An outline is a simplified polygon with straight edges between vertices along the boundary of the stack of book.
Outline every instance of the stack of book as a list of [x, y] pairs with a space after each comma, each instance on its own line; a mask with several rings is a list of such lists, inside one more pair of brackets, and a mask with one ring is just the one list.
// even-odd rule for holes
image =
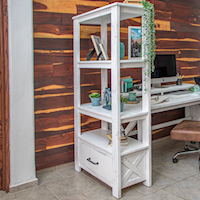
[[126, 79], [122, 78], [121, 79], [121, 91], [122, 93], [127, 92], [133, 91], [133, 82], [132, 78], [124, 78]]
[[[121, 138], [121, 143], [120, 141], [121, 145], [122, 146], [127, 146], [128, 145], [128, 141], [127, 137], [122, 135]], [[108, 146], [111, 146], [112, 148], [112, 133], [108, 134], [107, 133], [107, 137], [108, 137], [110, 141], [109, 140]]]

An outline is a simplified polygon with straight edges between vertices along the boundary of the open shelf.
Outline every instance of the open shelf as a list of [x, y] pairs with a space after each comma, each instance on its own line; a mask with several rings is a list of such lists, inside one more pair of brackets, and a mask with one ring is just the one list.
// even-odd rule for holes
[[[82, 104], [79, 108], [79, 112], [82, 114], [87, 115], [91, 117], [93, 117], [97, 119], [112, 123], [112, 110], [108, 110], [104, 108], [103, 109], [103, 104], [100, 104], [100, 106], [92, 106], [91, 102], [86, 104]], [[126, 104], [125, 103], [123, 112], [120, 113], [121, 121], [121, 123], [124, 123], [129, 122], [135, 120], [144, 119], [148, 113], [142, 110], [142, 104], [140, 103], [136, 104]]]
[[[112, 132], [109, 130], [97, 129], [89, 131], [85, 132], [83, 132], [79, 137], [81, 140], [90, 145], [91, 145], [99, 150], [100, 152], [108, 154], [106, 155], [110, 157], [111, 157], [112, 151], [112, 147], [108, 146], [109, 140], [107, 136], [106, 135]], [[140, 141], [137, 140], [130, 137], [128, 137], [128, 145], [126, 146], [121, 146], [121, 156], [123, 156], [139, 151], [143, 150], [148, 148], [148, 145], [144, 144]]]

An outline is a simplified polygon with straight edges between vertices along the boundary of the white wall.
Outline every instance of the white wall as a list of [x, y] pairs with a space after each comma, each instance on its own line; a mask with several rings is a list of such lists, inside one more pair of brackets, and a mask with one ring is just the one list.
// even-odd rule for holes
[[33, 0], [8, 0], [8, 30], [9, 52], [9, 81], [10, 103], [10, 179], [10, 188], [35, 181], [37, 182], [35, 170], [35, 153], [34, 120], [34, 83], [33, 50]]

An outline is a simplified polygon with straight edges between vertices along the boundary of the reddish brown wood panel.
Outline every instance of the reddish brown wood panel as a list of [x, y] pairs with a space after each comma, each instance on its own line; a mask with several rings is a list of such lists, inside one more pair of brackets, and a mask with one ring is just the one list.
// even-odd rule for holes
[[[67, 0], [61, 0], [53, 3], [47, 0], [37, 0], [34, 4], [34, 27], [35, 83], [35, 113], [36, 135], [36, 159], [37, 169], [45, 168], [73, 160], [73, 67], [73, 24], [72, 17], [98, 7], [100, 7], [117, 1], [116, 0], [103, 0], [73, 1], [67, 8], [63, 9]], [[176, 54], [177, 60], [177, 71], [185, 76], [187, 82], [196, 76], [200, 76], [200, 57], [199, 53], [200, 47], [200, 29], [199, 25], [200, 17], [200, 4], [199, 0], [151, 0], [155, 5], [156, 15], [155, 19], [156, 27], [156, 54]], [[89, 102], [88, 94], [92, 91], [100, 91], [100, 70], [81, 70], [81, 103]], [[90, 37], [91, 34], [99, 35], [100, 27], [93, 25], [81, 25], [81, 59], [85, 60], [88, 53], [93, 47]], [[128, 39], [128, 26], [139, 26], [141, 22], [140, 18], [121, 21], [121, 41], [126, 45], [126, 56], [128, 56]], [[160, 122], [160, 119], [167, 121], [180, 118], [184, 116], [184, 109], [177, 109], [177, 110], [153, 115], [152, 119], [153, 124]], [[99, 127], [100, 121], [82, 115], [82, 130], [87, 130]], [[131, 75], [135, 81], [141, 80], [141, 69], [133, 69], [131, 70], [122, 70], [120, 75], [124, 76]], [[171, 127], [167, 128], [153, 131], [153, 139], [168, 135]], [[110, 57], [110, 25], [108, 25], [108, 54]], [[108, 76], [110, 80], [110, 70]], [[120, 0], [118, 2], [124, 1]]]
[[8, 29], [7, 8], [7, 0], [1, 0], [0, 3], [0, 190], [4, 190], [8, 192], [9, 191], [10, 177], [9, 148], [9, 90], [8, 61]]

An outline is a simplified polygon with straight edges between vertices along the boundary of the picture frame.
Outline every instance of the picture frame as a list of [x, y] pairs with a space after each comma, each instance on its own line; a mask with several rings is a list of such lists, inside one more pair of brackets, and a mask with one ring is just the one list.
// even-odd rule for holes
[[109, 58], [102, 43], [101, 44], [101, 40], [99, 36], [91, 35], [91, 39], [93, 43], [95, 50], [97, 54], [97, 58], [101, 52], [100, 58], [99, 56], [99, 60], [108, 60]]
[[142, 49], [141, 50], [142, 38], [142, 31], [141, 27], [137, 26], [129, 26], [128, 29], [128, 59], [134, 59], [139, 58], [141, 57], [141, 53]]

